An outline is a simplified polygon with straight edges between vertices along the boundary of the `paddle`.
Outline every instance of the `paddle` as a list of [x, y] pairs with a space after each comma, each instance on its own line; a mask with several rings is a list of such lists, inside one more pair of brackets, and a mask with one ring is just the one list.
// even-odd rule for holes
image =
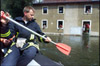
[[[56, 43], [52, 41], [49, 41], [54, 44], [55, 44], [57, 49], [66, 55], [69, 55], [71, 50], [71, 47], [65, 44], [61, 43]], [[4, 13], [2, 13], [1, 16], [2, 17], [7, 19], [16, 24], [29, 31], [33, 33], [38, 36], [43, 38], [46, 39], [45, 37], [30, 29], [21, 24], [14, 20], [4, 15]]]

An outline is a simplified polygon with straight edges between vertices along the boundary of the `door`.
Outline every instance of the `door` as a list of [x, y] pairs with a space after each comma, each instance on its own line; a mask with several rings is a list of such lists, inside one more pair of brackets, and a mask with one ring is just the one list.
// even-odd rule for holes
[[91, 28], [91, 20], [83, 20], [82, 23], [82, 33], [85, 34], [90, 34]]

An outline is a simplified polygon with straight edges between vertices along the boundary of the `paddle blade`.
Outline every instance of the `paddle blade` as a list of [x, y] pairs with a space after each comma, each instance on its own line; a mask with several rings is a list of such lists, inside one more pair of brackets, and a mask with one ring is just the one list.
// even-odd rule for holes
[[66, 55], [69, 55], [71, 50], [71, 47], [65, 44], [61, 43], [57, 43], [56, 45], [57, 49]]

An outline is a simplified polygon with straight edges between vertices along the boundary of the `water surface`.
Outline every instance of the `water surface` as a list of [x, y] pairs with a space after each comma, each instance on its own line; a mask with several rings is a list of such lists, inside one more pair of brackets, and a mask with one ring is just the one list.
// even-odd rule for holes
[[99, 37], [91, 37], [87, 35], [81, 36], [71, 36], [57, 35], [58, 36], [54, 35], [49, 35], [50, 37], [53, 41], [58, 43], [58, 42], [66, 44], [70, 46], [71, 46], [72, 49], [70, 54], [69, 56], [65, 55], [58, 50], [55, 45], [51, 43], [47, 44], [44, 44], [40, 43], [40, 47], [41, 51], [43, 54], [44, 55], [48, 57], [53, 60], [63, 64], [65, 66], [99, 66]]

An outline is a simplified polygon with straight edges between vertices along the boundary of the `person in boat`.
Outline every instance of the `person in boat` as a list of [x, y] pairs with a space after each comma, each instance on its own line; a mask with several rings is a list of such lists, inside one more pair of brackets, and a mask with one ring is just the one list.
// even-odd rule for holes
[[[7, 51], [12, 43], [13, 43], [13, 40], [14, 36], [11, 30], [10, 31], [11, 23], [10, 24], [9, 20], [5, 19], [4, 18], [0, 16], [0, 64], [4, 56], [7, 52]], [[0, 11], [0, 14], [3, 14], [9, 17], [11, 17], [9, 13], [7, 12], [4, 13], [4, 11]]]
[[51, 39], [44, 34], [41, 30], [39, 26], [36, 22], [34, 18], [35, 10], [32, 6], [26, 6], [26, 8], [25, 6], [23, 10], [24, 16], [22, 17], [16, 17], [15, 20], [19, 23], [29, 28], [30, 29], [31, 29], [36, 32], [44, 36], [45, 38], [46, 36], [46, 39], [40, 38], [42, 37], [37, 36], [34, 34], [33, 34], [30, 32], [17, 25], [13, 24], [15, 26], [12, 28], [15, 32], [13, 33], [15, 33], [17, 38], [16, 42], [17, 43], [10, 48], [11, 53], [9, 53], [3, 60], [3, 64], [2, 62], [1, 66], [9, 66], [7, 65], [14, 66], [27, 66], [28, 63], [33, 59], [34, 59], [35, 55], [37, 54], [39, 50], [39, 46], [36, 41], [36, 38], [38, 38], [40, 42], [45, 42], [47, 43], [51, 41]]

